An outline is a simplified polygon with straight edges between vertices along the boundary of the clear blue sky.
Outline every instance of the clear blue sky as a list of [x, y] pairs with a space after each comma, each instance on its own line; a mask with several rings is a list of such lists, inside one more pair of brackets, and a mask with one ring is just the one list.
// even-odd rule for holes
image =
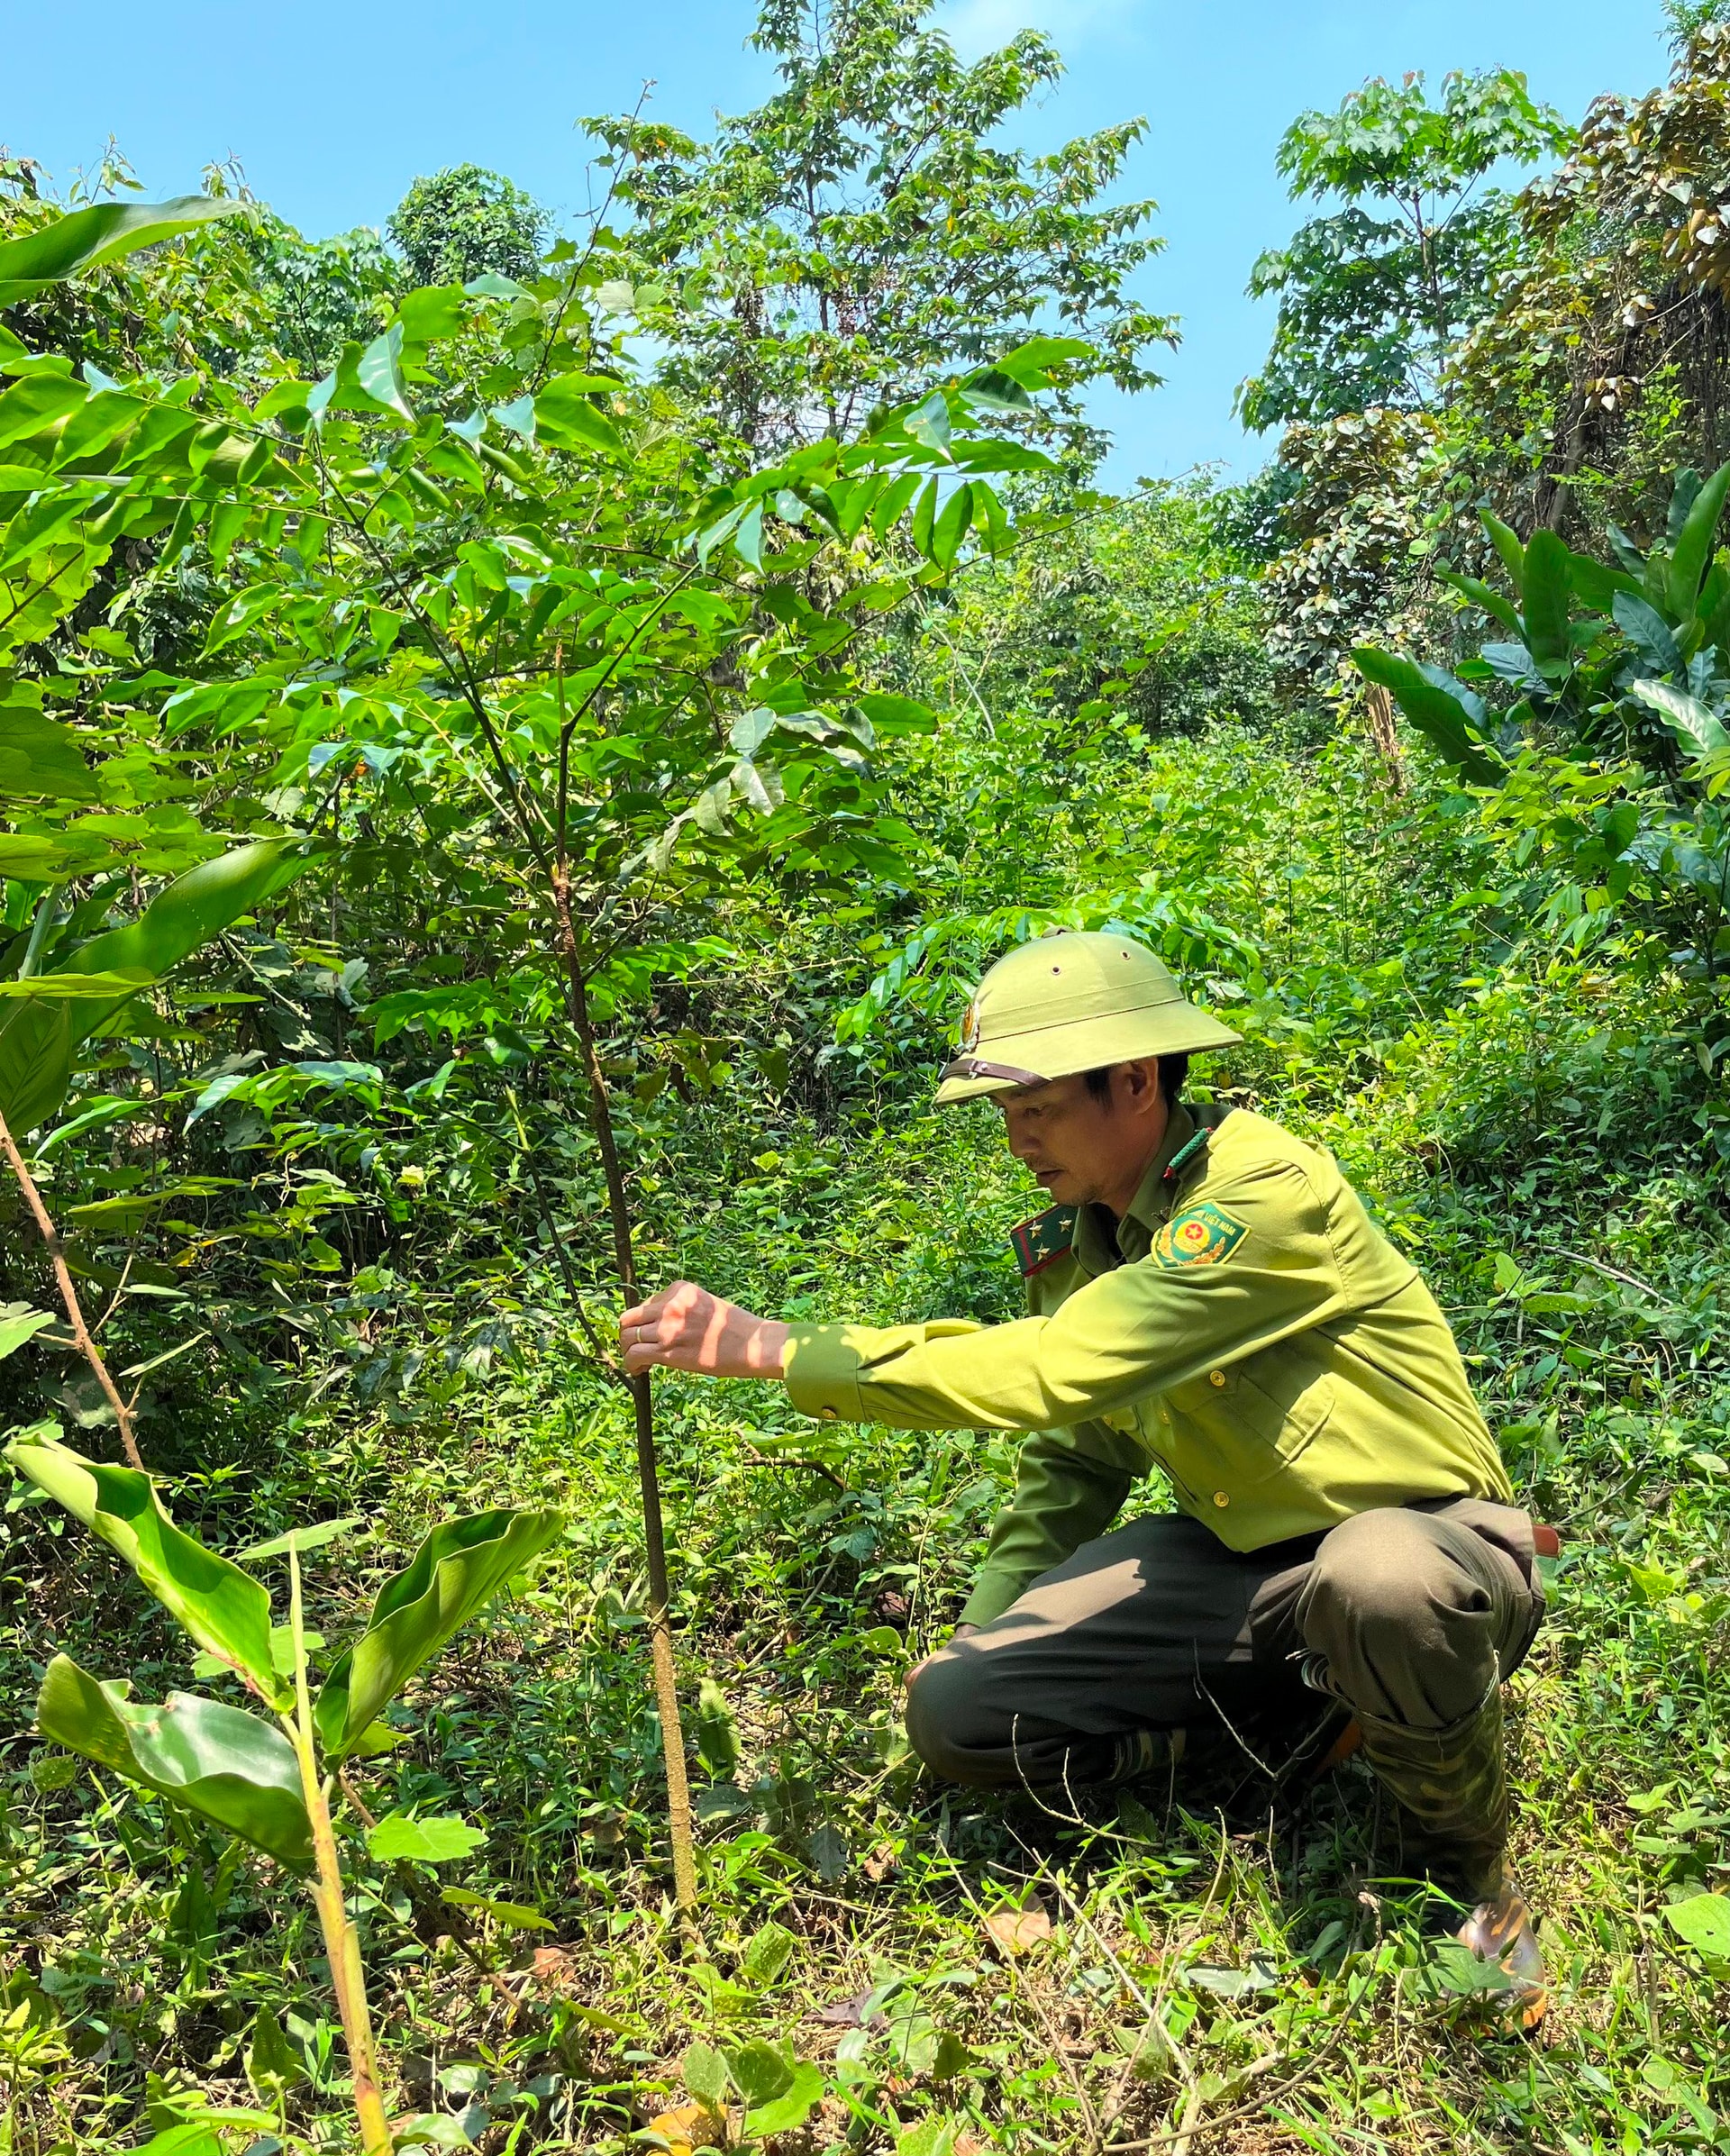
[[[86, 0], [74, 10], [14, 10], [6, 30], [12, 86], [0, 111], [7, 148], [40, 159], [61, 185], [114, 134], [153, 196], [194, 191], [206, 160], [237, 156], [256, 191], [311, 235], [382, 223], [415, 176], [469, 159], [505, 171], [558, 212], [580, 212], [589, 185], [577, 115], [630, 108], [648, 78], [655, 114], [699, 132], [714, 110], [749, 110], [769, 84], [764, 61], [745, 47], [754, 0], [656, 0], [633, 6], [569, 5], [569, 0], [302, 0], [283, 7], [226, 0]], [[1658, 0], [945, 0], [939, 18], [970, 55], [1031, 23], [1052, 33], [1066, 57], [1068, 77], [1018, 131], [1034, 149], [1136, 113], [1152, 123], [1129, 174], [1130, 191], [1157, 197], [1167, 250], [1144, 273], [1148, 303], [1182, 317], [1184, 344], [1167, 364], [1168, 387], [1137, 400], [1102, 399], [1099, 414], [1118, 438], [1108, 476], [1120, 484], [1216, 459], [1240, 476], [1263, 461], [1270, 444], [1243, 437], [1230, 415], [1232, 390], [1264, 353], [1271, 312], [1243, 296], [1250, 263], [1297, 222], [1271, 162], [1283, 127], [1304, 106], [1331, 105], [1368, 75], [1507, 64], [1526, 70], [1534, 91], [1575, 119], [1601, 90], [1643, 91], [1662, 77], [1667, 56]]]

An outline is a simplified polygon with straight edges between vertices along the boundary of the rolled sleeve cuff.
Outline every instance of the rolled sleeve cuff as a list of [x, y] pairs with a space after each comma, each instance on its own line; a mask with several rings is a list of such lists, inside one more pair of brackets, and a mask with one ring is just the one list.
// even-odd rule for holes
[[997, 1572], [988, 1566], [978, 1576], [959, 1621], [982, 1627], [993, 1622], [1014, 1604], [1036, 1574], [1024, 1577], [1015, 1573]]
[[870, 1420], [860, 1396], [861, 1357], [847, 1337], [850, 1328], [842, 1325], [795, 1324], [788, 1328], [782, 1374], [793, 1405], [803, 1414], [824, 1420]]

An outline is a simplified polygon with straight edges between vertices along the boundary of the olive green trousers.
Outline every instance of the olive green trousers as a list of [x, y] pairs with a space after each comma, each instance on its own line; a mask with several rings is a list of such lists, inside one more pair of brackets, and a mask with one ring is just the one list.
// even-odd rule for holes
[[1506, 1828], [1498, 1686], [1525, 1655], [1543, 1616], [1543, 1597], [1526, 1514], [1481, 1500], [1454, 1499], [1365, 1512], [1327, 1532], [1245, 1553], [1230, 1551], [1197, 1522], [1180, 1515], [1144, 1517], [1083, 1546], [979, 1633], [948, 1645], [917, 1674], [907, 1697], [907, 1732], [916, 1751], [938, 1774], [964, 1785], [1052, 1788], [1110, 1781], [1149, 1755], [1144, 1733], [1219, 1727], [1290, 1730], [1294, 1742], [1316, 1722], [1317, 1689], [1346, 1704], [1363, 1729], [1365, 1754], [1415, 1823], [1454, 1841], [1463, 1833], [1498, 1851]]

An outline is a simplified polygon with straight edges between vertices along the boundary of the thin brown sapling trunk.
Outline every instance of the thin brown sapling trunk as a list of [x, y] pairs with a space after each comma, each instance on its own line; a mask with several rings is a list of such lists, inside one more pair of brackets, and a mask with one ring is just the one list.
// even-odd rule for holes
[[49, 1255], [76, 1345], [90, 1365], [104, 1395], [115, 1416], [128, 1464], [141, 1470], [144, 1465], [136, 1442], [132, 1408], [122, 1396], [86, 1325], [66, 1260], [61, 1239], [5, 1119], [0, 1114], [0, 1147], [23, 1193]]
[[[669, 1585], [650, 1378], [646, 1372], [626, 1379], [633, 1405], [650, 1596], [649, 1624], [669, 1801], [669, 1824], [677, 1902], [687, 1919], [696, 1914], [697, 1894], [692, 1817], [672, 1642]], [[628, 1195], [610, 1110], [610, 1096], [593, 1032], [586, 977], [575, 930], [567, 870], [561, 861], [554, 871], [552, 890], [572, 1016], [583, 1057], [592, 1124], [601, 1155], [619, 1279], [629, 1301], [638, 1295]]]

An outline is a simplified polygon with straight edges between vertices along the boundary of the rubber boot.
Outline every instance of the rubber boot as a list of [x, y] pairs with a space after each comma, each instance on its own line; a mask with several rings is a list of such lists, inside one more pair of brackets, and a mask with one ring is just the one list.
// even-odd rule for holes
[[1456, 1936], [1480, 1959], [1496, 1961], [1511, 1979], [1507, 2003], [1527, 2030], [1537, 2027], [1548, 2007], [1544, 1970], [1531, 1915], [1506, 1866], [1509, 1808], [1501, 1692], [1498, 1685], [1474, 1711], [1451, 1725], [1426, 1730], [1360, 1713], [1363, 1756], [1399, 1805], [1409, 1848], [1434, 1878], [1472, 1906], [1472, 1914]]

